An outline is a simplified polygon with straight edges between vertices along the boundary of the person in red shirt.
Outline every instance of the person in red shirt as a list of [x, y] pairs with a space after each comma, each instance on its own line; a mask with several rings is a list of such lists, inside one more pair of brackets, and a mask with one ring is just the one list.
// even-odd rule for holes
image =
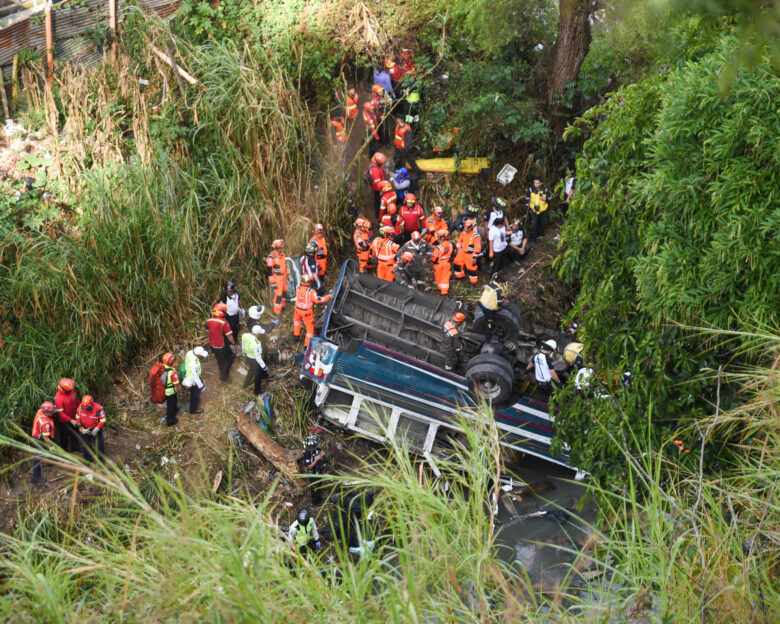
[[382, 195], [380, 202], [379, 216], [380, 222], [388, 212], [391, 205], [395, 207], [397, 204], [397, 195], [390, 180], [383, 182], [381, 187]]
[[[46, 445], [51, 446], [53, 443], [54, 430], [55, 426], [52, 417], [55, 413], [56, 407], [52, 402], [46, 401], [41, 406], [34, 418], [32, 428], [31, 437], [35, 439], [38, 446]], [[41, 484], [47, 482], [41, 473], [40, 458], [36, 456], [33, 463], [31, 482], [35, 484]]]
[[[96, 403], [91, 395], [85, 395], [82, 399], [76, 413], [76, 418], [83, 441], [83, 453], [85, 461], [89, 463], [97, 457], [104, 455], [105, 448], [104, 443], [103, 429], [106, 421], [106, 416], [103, 407], [98, 403]], [[96, 447], [99, 455], [94, 452]]]
[[73, 380], [68, 378], [61, 378], [58, 384], [58, 389], [55, 395], [54, 403], [56, 407], [56, 412], [54, 440], [64, 451], [78, 451], [81, 444], [79, 434], [73, 426], [77, 426], [76, 413], [80, 400], [75, 390], [75, 384]]
[[416, 196], [411, 193], [407, 193], [404, 203], [401, 207], [400, 211], [400, 215], [404, 223], [404, 243], [410, 240], [412, 232], [417, 231], [421, 231], [423, 227], [424, 215], [423, 210], [416, 200]]
[[231, 366], [235, 357], [230, 347], [231, 344], [235, 344], [235, 339], [229, 326], [228, 322], [224, 318], [226, 311], [226, 304], [219, 303], [214, 306], [212, 315], [206, 322], [206, 326], [208, 334], [210, 347], [215, 355], [220, 373], [220, 380], [225, 381], [228, 379]]

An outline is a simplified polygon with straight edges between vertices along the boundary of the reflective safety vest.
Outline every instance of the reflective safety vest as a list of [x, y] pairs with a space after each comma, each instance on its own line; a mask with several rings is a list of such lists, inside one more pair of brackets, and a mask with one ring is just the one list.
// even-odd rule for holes
[[318, 249], [317, 256], [318, 259], [327, 259], [328, 255], [327, 243], [324, 237], [315, 235], [308, 243], [314, 242], [317, 246]]
[[481, 236], [475, 229], [470, 232], [464, 231], [459, 235], [458, 245], [461, 249], [465, 247], [466, 253], [481, 253]]
[[185, 375], [187, 378], [200, 377], [201, 367], [200, 362], [198, 358], [192, 349], [186, 353], [185, 358]]
[[357, 227], [353, 235], [353, 241], [358, 252], [364, 252], [369, 250], [370, 246], [370, 242], [367, 233]]
[[445, 322], [443, 329], [443, 331], [446, 337], [456, 337], [459, 333], [458, 326], [455, 322], [450, 320]]
[[262, 352], [262, 347], [261, 343], [253, 333], [249, 332], [245, 332], [242, 337], [242, 350], [244, 355], [254, 360], [255, 356], [255, 351], [256, 347], [260, 346]]
[[372, 243], [371, 248], [373, 253], [380, 262], [390, 262], [394, 261], [395, 252], [398, 250], [398, 245], [394, 243], [391, 238], [386, 238], [376, 237]]
[[403, 121], [399, 121], [396, 127], [395, 131], [394, 144], [397, 149], [406, 149], [407, 145], [406, 138], [406, 134], [411, 131], [411, 127]]
[[434, 252], [431, 258], [431, 263], [434, 264], [450, 262], [453, 251], [453, 247], [450, 241], [446, 241], [438, 244], [434, 247]]
[[34, 418], [31, 436], [37, 439], [52, 438], [54, 431], [54, 422], [50, 416], [46, 414], [41, 410], [38, 410]]
[[267, 267], [271, 268], [273, 275], [281, 275], [286, 274], [286, 258], [284, 253], [274, 249], [267, 257]]
[[356, 119], [358, 112], [358, 99], [357, 95], [354, 99], [348, 94], [346, 97], [346, 111], [348, 119]]
[[320, 305], [330, 300], [330, 295], [326, 295], [323, 297], [318, 296], [316, 290], [307, 285], [301, 285], [296, 294], [296, 301], [295, 308], [304, 311], [311, 310], [315, 304]]
[[296, 519], [290, 527], [290, 532], [294, 532], [294, 543], [300, 548], [308, 545], [308, 544], [313, 538], [313, 531], [314, 523], [311, 519], [307, 525], [301, 525]]
[[176, 394], [175, 384], [178, 380], [178, 375], [176, 371], [172, 366], [164, 365], [165, 369], [161, 376], [166, 396], [171, 396]]
[[500, 302], [506, 294], [506, 292], [503, 286], [494, 282], [492, 282], [485, 286], [481, 295], [479, 302], [484, 307], [489, 310], [498, 310]]

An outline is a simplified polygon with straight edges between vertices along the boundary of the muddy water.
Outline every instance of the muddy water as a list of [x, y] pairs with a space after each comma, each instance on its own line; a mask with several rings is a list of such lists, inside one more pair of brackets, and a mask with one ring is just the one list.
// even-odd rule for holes
[[[571, 569], [577, 555], [568, 551], [580, 551], [583, 543], [591, 533], [597, 510], [594, 502], [585, 496], [586, 487], [582, 482], [574, 482], [574, 472], [536, 459], [528, 458], [521, 464], [510, 465], [506, 468], [526, 483], [550, 482], [554, 488], [538, 495], [529, 495], [519, 502], [503, 493], [499, 503], [496, 534], [501, 557], [526, 573], [531, 582], [546, 589], [558, 586]], [[537, 516], [541, 511], [547, 514]], [[508, 506], [505, 500], [512, 501]]]

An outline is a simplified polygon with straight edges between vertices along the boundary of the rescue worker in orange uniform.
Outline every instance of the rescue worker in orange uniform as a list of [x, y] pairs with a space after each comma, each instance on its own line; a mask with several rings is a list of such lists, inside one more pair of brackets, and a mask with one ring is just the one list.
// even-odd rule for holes
[[278, 325], [280, 315], [285, 305], [287, 282], [289, 272], [284, 251], [284, 241], [280, 239], [275, 239], [272, 244], [273, 249], [266, 259], [267, 269], [267, 274], [272, 291], [273, 301], [273, 312], [276, 317], [272, 322]]
[[336, 143], [345, 143], [347, 140], [347, 135], [346, 122], [344, 117], [339, 116], [332, 119], [331, 124], [335, 130]]
[[324, 226], [318, 222], [314, 228], [314, 235], [309, 242], [310, 246], [313, 242], [317, 248], [316, 255], [320, 281], [324, 278], [327, 266], [328, 254], [328, 249], [326, 240], [324, 234]]
[[394, 163], [396, 169], [401, 167], [408, 163], [414, 171], [417, 177], [421, 176], [421, 172], [416, 162], [413, 152], [415, 146], [411, 126], [403, 120], [399, 120], [396, 125], [394, 140], [395, 151], [394, 156]]
[[384, 169], [384, 165], [386, 158], [383, 153], [379, 152], [372, 155], [370, 167], [368, 169], [368, 181], [374, 193], [374, 203], [375, 217], [379, 219], [380, 213], [381, 196], [383, 192], [382, 187], [387, 180], [386, 173]]
[[370, 138], [368, 146], [369, 150], [369, 156], [373, 157], [376, 154], [381, 142], [378, 130], [378, 119], [374, 107], [373, 101], [370, 100], [364, 103], [363, 108], [363, 122], [366, 129], [367, 133]]
[[[55, 428], [53, 416], [57, 407], [51, 402], [46, 400], [41, 406], [35, 415], [32, 427], [31, 436], [37, 441], [35, 445], [42, 446], [52, 446]], [[36, 456], [33, 462], [33, 466], [31, 480], [32, 484], [41, 484], [47, 482], [41, 473], [41, 463], [39, 457]]]
[[472, 287], [476, 287], [478, 279], [477, 274], [477, 265], [475, 261], [475, 255], [481, 253], [482, 248], [481, 237], [475, 226], [475, 220], [470, 218], [464, 222], [464, 229], [460, 234], [455, 248], [456, 252], [454, 263], [454, 277], [457, 279], [463, 279], [467, 274]]
[[63, 378], [59, 380], [54, 402], [56, 407], [55, 441], [64, 451], [77, 451], [80, 445], [78, 433], [74, 427], [77, 423], [75, 418], [80, 399], [75, 390], [75, 384], [73, 380], [68, 378]]
[[380, 221], [380, 226], [389, 226], [393, 228], [393, 242], [399, 245], [404, 244], [404, 223], [397, 211], [396, 204], [391, 202], [388, 207], [386, 212]]
[[458, 312], [453, 315], [452, 319], [445, 322], [443, 328], [444, 337], [443, 348], [445, 356], [445, 370], [450, 371], [454, 369], [458, 362], [458, 355], [462, 348], [460, 337], [460, 328], [466, 319], [465, 314]]
[[437, 239], [431, 259], [434, 270], [434, 280], [442, 295], [448, 295], [452, 266], [451, 261], [453, 253], [453, 246], [449, 239], [449, 234], [447, 229], [442, 229], [437, 232]]
[[103, 455], [105, 450], [104, 443], [103, 430], [106, 420], [106, 415], [102, 406], [94, 401], [93, 397], [89, 395], [85, 395], [82, 400], [76, 414], [76, 419], [79, 424], [79, 431], [82, 435], [83, 439], [83, 453], [85, 461], [89, 463], [96, 457], [95, 448], [100, 455]]
[[393, 228], [389, 226], [383, 226], [380, 230], [381, 236], [376, 237], [371, 244], [371, 255], [377, 259], [377, 277], [386, 281], [393, 282], [394, 278], [395, 255], [399, 248], [399, 246], [393, 242]]
[[416, 196], [412, 193], [407, 193], [403, 205], [401, 206], [399, 214], [404, 223], [404, 244], [410, 240], [412, 232], [418, 232], [422, 230], [424, 222], [424, 214], [421, 206], [417, 203]]
[[449, 229], [443, 214], [443, 208], [439, 206], [434, 208], [433, 212], [425, 221], [425, 228], [423, 231], [423, 238], [430, 244], [434, 244], [436, 240], [438, 231], [442, 229]]
[[357, 118], [358, 112], [359, 96], [355, 88], [350, 88], [347, 92], [345, 110], [347, 119], [353, 120]]
[[369, 223], [363, 217], [359, 217], [355, 222], [356, 228], [352, 238], [355, 245], [357, 257], [359, 264], [359, 272], [364, 273], [374, 268], [371, 264], [370, 249], [371, 244]]
[[293, 333], [296, 338], [300, 336], [302, 324], [306, 332], [305, 336], [304, 347], [307, 347], [314, 334], [315, 326], [314, 310], [313, 309], [314, 305], [322, 305], [330, 300], [331, 295], [327, 294], [321, 297], [317, 295], [316, 291], [312, 286], [312, 279], [308, 276], [303, 276], [301, 280], [301, 286], [297, 289], [295, 307], [293, 321]]
[[379, 216], [380, 222], [387, 213], [390, 205], [397, 206], [397, 195], [391, 182], [389, 181], [384, 181], [380, 187], [382, 194], [380, 201]]

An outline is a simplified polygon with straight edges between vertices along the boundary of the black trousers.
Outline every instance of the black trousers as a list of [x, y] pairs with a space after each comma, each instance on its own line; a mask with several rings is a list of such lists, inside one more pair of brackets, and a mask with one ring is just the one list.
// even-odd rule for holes
[[76, 451], [80, 450], [79, 434], [70, 423], [65, 423], [58, 420], [55, 423], [55, 431], [54, 440], [56, 444], [66, 451]]
[[239, 326], [240, 326], [239, 314], [234, 315], [226, 315], [225, 318], [233, 334], [234, 339], [238, 339]]
[[520, 263], [528, 254], [528, 250], [526, 247], [526, 254], [522, 255], [512, 247], [507, 247], [506, 254], [506, 264], [510, 264], [515, 262]]
[[245, 388], [253, 384], [253, 393], [257, 395], [262, 393], [262, 381], [266, 374], [254, 358], [245, 357], [245, 364], [248, 371], [244, 380], [242, 388]]
[[532, 211], [531, 212], [530, 241], [535, 241], [538, 237], [543, 236], [547, 220], [547, 211], [537, 214]]
[[491, 270], [491, 275], [494, 275], [501, 271], [504, 267], [506, 255], [506, 249], [499, 252], [494, 252], [492, 265]]
[[197, 385], [190, 386], [189, 411], [190, 414], [195, 414], [199, 406], [201, 390]]
[[82, 436], [83, 444], [83, 455], [86, 462], [89, 463], [96, 459], [98, 452], [101, 456], [105, 454], [104, 437], [103, 431], [101, 428], [95, 437], [87, 433]]
[[408, 163], [411, 167], [415, 175], [419, 178], [421, 171], [418, 166], [412, 149], [400, 149], [396, 148], [394, 154], [394, 165], [396, 170]]
[[485, 331], [485, 342], [489, 342], [492, 338], [492, 334], [496, 316], [497, 316], [497, 311], [488, 309], [480, 303], [478, 303], [479, 308], [481, 309], [486, 320]]
[[375, 218], [379, 218], [380, 207], [381, 201], [381, 193], [378, 191], [373, 191], [374, 195], [374, 206]]
[[220, 379], [225, 382], [229, 376], [230, 369], [235, 358], [235, 355], [229, 345], [222, 347], [211, 347], [217, 362], [220, 374]]
[[178, 420], [177, 416], [178, 410], [178, 397], [176, 393], [172, 394], [173, 395], [166, 396], [166, 425], [170, 427], [177, 424]]
[[[41, 466], [41, 461], [39, 456], [36, 453], [33, 457], [32, 478], [33, 481], [40, 481], [42, 477]], [[45, 443], [38, 439], [34, 439], [33, 446], [37, 447], [42, 448]]]

